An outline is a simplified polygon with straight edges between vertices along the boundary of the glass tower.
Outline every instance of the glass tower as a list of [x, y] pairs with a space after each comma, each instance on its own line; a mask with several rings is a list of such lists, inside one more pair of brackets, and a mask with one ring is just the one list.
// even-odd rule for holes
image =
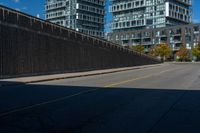
[[105, 11], [104, 13], [105, 1], [103, 0], [46, 0], [45, 7], [45, 19], [49, 21], [75, 30], [78, 31], [94, 36], [100, 37], [104, 37], [104, 17]]
[[111, 4], [109, 8], [109, 12], [111, 12], [113, 16], [113, 20], [111, 26], [111, 28], [113, 32], [120, 31], [124, 31], [141, 29], [158, 28], [162, 27], [173, 26], [183, 24], [187, 24], [191, 23], [191, 7], [192, 3], [191, 0], [111, 0]]

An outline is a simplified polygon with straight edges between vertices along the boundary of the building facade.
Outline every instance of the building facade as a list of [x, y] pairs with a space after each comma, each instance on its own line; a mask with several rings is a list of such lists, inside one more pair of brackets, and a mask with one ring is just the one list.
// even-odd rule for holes
[[111, 4], [109, 8], [109, 12], [111, 12], [113, 17], [113, 22], [112, 20], [111, 28], [113, 32], [124, 31], [141, 29], [156, 28], [178, 25], [183, 24], [189, 24], [191, 21], [191, 10], [192, 0], [111, 0]]
[[104, 10], [105, 4], [105, 0], [46, 0], [45, 7], [45, 19], [49, 21], [75, 30], [78, 31], [94, 36], [99, 37], [104, 37], [104, 14], [105, 14]]
[[177, 51], [179, 50], [181, 45], [184, 45], [188, 48], [186, 49], [191, 49], [195, 46], [200, 42], [200, 24], [187, 24], [189, 25], [170, 26], [172, 27], [158, 28], [146, 29], [142, 30], [130, 31], [119, 32], [109, 33], [107, 37], [107, 41], [108, 40], [115, 43], [121, 44], [126, 46], [129, 45], [144, 45], [145, 47], [145, 51], [148, 52], [148, 51], [152, 46], [163, 43], [168, 44], [169, 44], [173, 51]]

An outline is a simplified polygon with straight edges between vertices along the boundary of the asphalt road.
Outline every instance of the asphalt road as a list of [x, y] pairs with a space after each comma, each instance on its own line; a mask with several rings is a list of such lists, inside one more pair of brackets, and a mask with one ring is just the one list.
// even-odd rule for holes
[[0, 88], [0, 133], [200, 133], [200, 64], [185, 63], [183, 64], [179, 64], [166, 64], [162, 66], [147, 68], [101, 75], [77, 78], [59, 80], [14, 86]]

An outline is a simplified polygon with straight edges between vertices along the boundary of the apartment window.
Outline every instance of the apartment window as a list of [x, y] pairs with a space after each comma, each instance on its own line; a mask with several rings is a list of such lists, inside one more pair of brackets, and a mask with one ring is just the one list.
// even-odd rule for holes
[[197, 31], [199, 31], [199, 27], [197, 26], [195, 26], [194, 29], [195, 33]]
[[147, 19], [146, 23], [148, 24], [146, 25], [152, 25], [153, 23], [153, 19]]
[[131, 8], [131, 3], [128, 3], [128, 8]]
[[139, 1], [136, 2], [136, 7], [139, 6]]
[[116, 28], [118, 28], [118, 23], [116, 23]]
[[137, 23], [137, 25], [142, 25], [142, 24], [141, 20], [138, 20]]
[[141, 1], [141, 5], [145, 4], [143, 3], [145, 2]]
[[137, 25], [136, 24], [136, 21], [132, 21], [131, 24], [133, 26]]
[[126, 25], [124, 21], [123, 23], [123, 27], [127, 26]]

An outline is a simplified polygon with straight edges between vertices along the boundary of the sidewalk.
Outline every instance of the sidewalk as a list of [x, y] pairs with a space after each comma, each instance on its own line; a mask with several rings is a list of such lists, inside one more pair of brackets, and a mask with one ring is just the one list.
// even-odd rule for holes
[[19, 85], [23, 84], [39, 82], [55, 80], [71, 78], [81, 77], [88, 76], [104, 74], [107, 74], [112, 73], [125, 71], [137, 69], [141, 69], [146, 68], [160, 66], [165, 65], [163, 64], [155, 64], [153, 65], [136, 66], [132, 67], [118, 68], [113, 69], [97, 70], [84, 72], [66, 73], [62, 74], [44, 75], [37, 76], [23, 77], [7, 79], [0, 79], [0, 87], [8, 86]]

